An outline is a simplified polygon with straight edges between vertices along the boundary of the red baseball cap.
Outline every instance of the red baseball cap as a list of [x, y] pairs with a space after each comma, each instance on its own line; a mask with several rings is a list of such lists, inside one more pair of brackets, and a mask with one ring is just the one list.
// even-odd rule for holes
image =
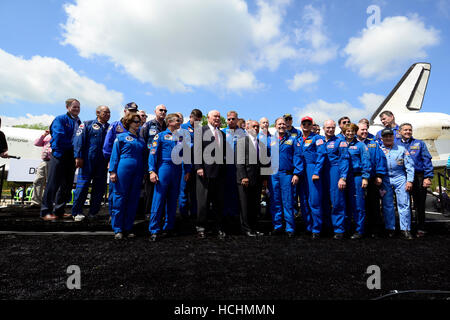
[[311, 117], [307, 116], [306, 116], [302, 118], [301, 121], [301, 122], [305, 121], [309, 121], [313, 122], [313, 119]]

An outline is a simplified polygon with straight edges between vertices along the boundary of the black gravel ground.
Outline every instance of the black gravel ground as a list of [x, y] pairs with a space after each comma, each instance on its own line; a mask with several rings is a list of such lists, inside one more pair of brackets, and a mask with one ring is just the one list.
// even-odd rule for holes
[[[450, 262], [450, 223], [435, 223], [427, 237], [408, 241], [399, 238], [391, 239], [383, 238], [339, 241], [328, 238], [313, 241], [303, 232], [292, 239], [282, 236], [266, 236], [259, 238], [248, 238], [234, 233], [224, 240], [219, 240], [212, 233], [208, 239], [198, 239], [188, 233], [151, 243], [144, 231], [146, 223], [137, 224], [138, 235], [135, 239], [113, 240], [113, 235], [74, 235], [69, 233], [54, 235], [0, 234], [0, 299], [41, 299], [46, 300], [101, 299], [121, 299], [180, 300], [185, 301], [200, 300], [363, 300], [376, 298], [395, 290], [450, 290], [449, 266]], [[381, 289], [368, 290], [366, 269], [372, 265], [380, 266], [381, 273]], [[66, 285], [69, 275], [66, 269], [71, 265], [79, 265], [81, 273], [81, 290], [69, 290]], [[428, 294], [411, 294], [400, 296], [404, 299], [445, 299], [450, 295]]]

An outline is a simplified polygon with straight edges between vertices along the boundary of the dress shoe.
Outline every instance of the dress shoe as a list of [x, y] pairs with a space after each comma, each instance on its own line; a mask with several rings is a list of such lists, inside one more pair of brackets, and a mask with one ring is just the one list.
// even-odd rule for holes
[[218, 238], [221, 239], [225, 239], [226, 235], [227, 234], [223, 231], [219, 230], [218, 233]]
[[256, 237], [257, 236], [255, 232], [251, 231], [246, 231], [245, 234], [246, 236], [251, 237]]
[[47, 221], [53, 221], [57, 219], [58, 218], [54, 215], [52, 214], [48, 214], [43, 217], [41, 217], [42, 220]]
[[356, 239], [360, 239], [362, 238], [362, 234], [358, 233], [354, 233], [351, 237], [351, 239], [356, 240]]
[[150, 237], [150, 241], [152, 242], [156, 242], [158, 238], [158, 235], [156, 234], [152, 234]]
[[197, 237], [200, 239], [205, 239], [206, 237], [206, 235], [204, 231], [200, 231], [197, 233]]
[[72, 214], [68, 213], [61, 213], [63, 214], [58, 214], [56, 215], [57, 219], [63, 219], [72, 218]]
[[426, 234], [426, 232], [422, 230], [418, 230], [416, 234], [417, 239], [418, 238], [421, 238], [425, 236]]
[[320, 233], [312, 233], [311, 239], [312, 238], [313, 240], [317, 240], [320, 239]]
[[402, 231], [402, 237], [407, 240], [412, 240], [413, 238], [410, 232], [406, 230]]
[[126, 236], [127, 238], [132, 239], [130, 238], [135, 238], [136, 236], [134, 233], [130, 232], [131, 233], [127, 233]]
[[286, 232], [286, 233], [288, 237], [289, 238], [293, 238], [295, 236], [294, 232]]
[[341, 240], [344, 239], [344, 234], [342, 233], [335, 233], [333, 239], [337, 240]]
[[115, 234], [114, 237], [115, 240], [119, 240], [123, 239], [123, 233], [119, 232]]

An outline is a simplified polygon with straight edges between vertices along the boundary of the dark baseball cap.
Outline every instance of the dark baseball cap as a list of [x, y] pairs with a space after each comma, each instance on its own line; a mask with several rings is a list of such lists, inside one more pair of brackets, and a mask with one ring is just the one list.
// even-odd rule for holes
[[138, 106], [135, 102], [131, 102], [127, 104], [126, 104], [124, 108], [125, 109], [132, 111], [138, 111]]
[[394, 135], [394, 133], [392, 129], [386, 128], [387, 129], [383, 129], [381, 132], [381, 136], [392, 135]]
[[285, 119], [292, 119], [292, 115], [288, 113], [286, 114], [284, 114], [283, 117]]

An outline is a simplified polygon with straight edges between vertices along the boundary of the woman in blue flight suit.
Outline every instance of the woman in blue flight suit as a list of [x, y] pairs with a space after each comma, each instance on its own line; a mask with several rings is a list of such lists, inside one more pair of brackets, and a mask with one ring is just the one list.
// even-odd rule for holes
[[[150, 176], [150, 181], [155, 184], [155, 189], [153, 197], [152, 204], [149, 227], [149, 231], [151, 234], [151, 241], [156, 241], [161, 230], [160, 224], [164, 205], [166, 204], [166, 215], [163, 230], [169, 233], [173, 231], [175, 220], [177, 203], [180, 187], [180, 182], [183, 164], [185, 174], [184, 179], [186, 182], [189, 178], [191, 168], [190, 164], [182, 163], [180, 158], [176, 159], [176, 157], [180, 157], [184, 154], [179, 151], [190, 151], [191, 146], [185, 139], [185, 133], [178, 130], [182, 121], [180, 117], [176, 114], [170, 114], [165, 118], [168, 126], [166, 130], [157, 134], [154, 139], [151, 146], [148, 162], [148, 168]], [[191, 159], [190, 153], [186, 152], [187, 160]], [[180, 163], [176, 163], [176, 160], [180, 160]]]
[[346, 206], [347, 210], [346, 215], [346, 223], [347, 231], [350, 227], [350, 223], [352, 216], [355, 224], [355, 232], [351, 238], [354, 239], [361, 239], [364, 233], [365, 213], [365, 195], [364, 191], [367, 187], [370, 176], [371, 168], [370, 157], [368, 149], [364, 143], [357, 140], [356, 135], [358, 128], [357, 124], [350, 123], [343, 126], [343, 130], [348, 146], [348, 151], [350, 155], [350, 161], [347, 179], [347, 193]]
[[114, 142], [109, 167], [110, 177], [110, 181], [113, 185], [114, 192], [112, 196], [111, 222], [115, 235], [115, 239], [122, 239], [124, 234], [129, 237], [134, 237], [134, 233], [131, 233], [138, 205], [142, 180], [144, 173], [144, 156], [145, 141], [138, 135], [138, 131], [141, 121], [140, 116], [134, 113], [128, 114], [124, 117], [124, 124], [125, 128], [129, 132], [119, 134]]
[[[272, 155], [276, 152], [279, 152], [278, 171], [271, 176], [271, 184], [269, 184], [270, 194], [270, 204], [274, 229], [273, 234], [275, 235], [283, 233], [283, 217], [285, 222], [285, 231], [289, 237], [293, 237], [295, 232], [294, 200], [293, 199], [295, 186], [304, 172], [303, 159], [300, 144], [297, 138], [292, 137], [287, 131], [284, 118], [280, 117], [275, 122], [278, 134], [268, 138], [269, 146], [269, 154]], [[274, 160], [271, 165], [274, 166]]]

